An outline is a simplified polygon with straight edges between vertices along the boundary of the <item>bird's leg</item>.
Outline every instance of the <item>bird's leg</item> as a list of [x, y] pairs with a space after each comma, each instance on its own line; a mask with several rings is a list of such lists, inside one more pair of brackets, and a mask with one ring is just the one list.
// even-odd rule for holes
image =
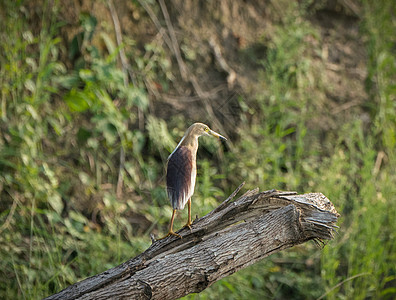
[[165, 238], [171, 235], [172, 235], [182, 238], [182, 236], [178, 234], [173, 231], [173, 224], [175, 216], [176, 210], [177, 209], [173, 209], [173, 210], [170, 226], [169, 230], [166, 236], [163, 237], [158, 240], [160, 240]]
[[188, 227], [191, 231], [191, 224], [192, 226], [191, 217], [191, 198], [190, 198], [187, 203], [188, 205], [188, 219], [187, 223], [183, 226], [185, 227]]

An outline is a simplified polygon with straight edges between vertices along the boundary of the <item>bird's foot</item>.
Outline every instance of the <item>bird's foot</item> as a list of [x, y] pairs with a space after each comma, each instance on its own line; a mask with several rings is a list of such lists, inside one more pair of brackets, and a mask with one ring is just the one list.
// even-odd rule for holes
[[189, 221], [182, 227], [185, 228], [186, 227], [190, 229], [191, 232], [192, 230], [191, 224], [192, 225], [191, 221]]
[[167, 237], [172, 235], [177, 237], [182, 238], [182, 236], [176, 233], [172, 230], [170, 230], [164, 237], [157, 239], [160, 240], [165, 239]]

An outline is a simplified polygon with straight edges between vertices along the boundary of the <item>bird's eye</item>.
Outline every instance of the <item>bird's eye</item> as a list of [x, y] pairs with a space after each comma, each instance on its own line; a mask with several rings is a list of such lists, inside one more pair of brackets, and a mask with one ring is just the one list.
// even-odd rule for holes
[[209, 132], [209, 128], [207, 127], [205, 127], [205, 131], [208, 132]]

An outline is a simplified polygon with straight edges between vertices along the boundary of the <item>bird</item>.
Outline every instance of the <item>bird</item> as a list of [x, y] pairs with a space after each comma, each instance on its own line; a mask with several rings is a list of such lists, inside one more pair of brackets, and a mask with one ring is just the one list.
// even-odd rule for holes
[[196, 179], [196, 157], [198, 146], [198, 138], [201, 136], [212, 136], [224, 141], [228, 140], [225, 137], [212, 130], [206, 125], [202, 123], [194, 123], [189, 127], [180, 141], [174, 150], [169, 156], [167, 160], [166, 175], [166, 184], [168, 197], [173, 209], [171, 220], [168, 233], [163, 238], [173, 235], [182, 238], [181, 236], [173, 231], [173, 224], [175, 216], [177, 210], [183, 210], [186, 204], [188, 204], [188, 222], [183, 226], [191, 229], [191, 198], [194, 192]]

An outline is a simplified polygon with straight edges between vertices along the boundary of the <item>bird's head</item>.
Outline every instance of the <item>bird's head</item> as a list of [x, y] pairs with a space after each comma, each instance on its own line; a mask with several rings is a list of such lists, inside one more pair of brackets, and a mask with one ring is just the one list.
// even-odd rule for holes
[[212, 136], [224, 141], [228, 140], [223, 136], [210, 129], [208, 126], [202, 123], [193, 123], [187, 130], [185, 134], [176, 147], [173, 152], [169, 155], [168, 159], [168, 161], [181, 145], [188, 148], [197, 150], [198, 146], [198, 139], [199, 137], [204, 135], [208, 136]]
[[207, 136], [212, 136], [225, 141], [227, 140], [226, 138], [218, 133], [217, 133], [209, 128], [208, 126], [202, 123], [193, 123], [195, 124], [191, 125], [187, 132], [187, 135], [198, 138], [200, 136], [206, 135]]

